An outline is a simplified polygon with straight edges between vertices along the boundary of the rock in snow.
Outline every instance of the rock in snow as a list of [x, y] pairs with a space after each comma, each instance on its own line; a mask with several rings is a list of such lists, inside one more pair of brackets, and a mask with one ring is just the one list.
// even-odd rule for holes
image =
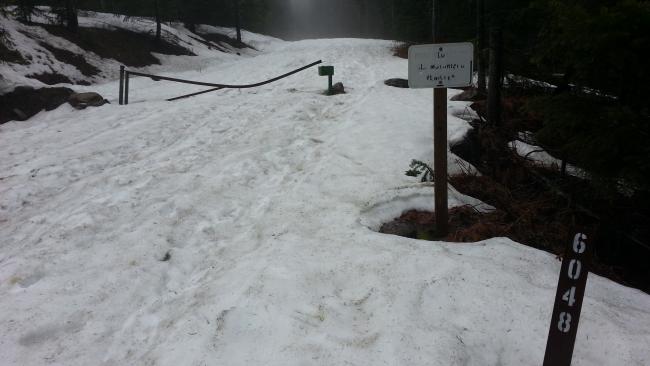
[[341, 82], [337, 82], [332, 86], [332, 90], [331, 94], [334, 95], [339, 94], [343, 94], [345, 93], [345, 89], [343, 83]]
[[392, 78], [384, 81], [384, 85], [400, 88], [409, 88], [408, 80], [407, 79], [397, 78]]
[[75, 108], [80, 110], [88, 107], [89, 106], [93, 106], [98, 107], [111, 102], [103, 98], [100, 94], [92, 92], [86, 92], [84, 93], [78, 93], [72, 94], [67, 102]]

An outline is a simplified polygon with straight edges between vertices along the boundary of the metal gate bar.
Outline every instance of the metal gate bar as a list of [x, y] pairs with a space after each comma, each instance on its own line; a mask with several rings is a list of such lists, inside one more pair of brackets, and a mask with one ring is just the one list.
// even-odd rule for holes
[[147, 77], [157, 81], [159, 80], [163, 80], [188, 84], [212, 87], [211, 89], [182, 96], [174, 98], [168, 99], [168, 101], [172, 101], [227, 88], [232, 89], [241, 89], [257, 87], [271, 83], [287, 77], [322, 63], [322, 59], [307, 65], [271, 79], [265, 81], [252, 84], [239, 85], [221, 84], [210, 83], [187, 80], [162, 76], [142, 73], [138, 72], [125, 70], [124, 66], [121, 66], [120, 71], [120, 88], [119, 95], [120, 105], [124, 104], [128, 104], [129, 84], [129, 79], [130, 75]]

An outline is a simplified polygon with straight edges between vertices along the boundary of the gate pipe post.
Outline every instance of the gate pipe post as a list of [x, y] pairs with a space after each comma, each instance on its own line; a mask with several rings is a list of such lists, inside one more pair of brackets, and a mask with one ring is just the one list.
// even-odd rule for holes
[[124, 104], [127, 105], [129, 104], [129, 80], [130, 72], [126, 70], [125, 75], [124, 96]]
[[333, 77], [334, 76], [330, 75], [328, 77], [328, 94], [331, 95], [333, 94]]
[[124, 95], [124, 82], [125, 66], [121, 64], [120, 68], [119, 77], [120, 77], [119, 84], [119, 105], [123, 105]]

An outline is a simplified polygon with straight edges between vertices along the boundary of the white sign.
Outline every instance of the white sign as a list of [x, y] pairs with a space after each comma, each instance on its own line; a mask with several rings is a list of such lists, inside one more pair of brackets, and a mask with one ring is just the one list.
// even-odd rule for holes
[[471, 86], [472, 82], [474, 52], [472, 43], [445, 43], [443, 44], [417, 45], [409, 47], [408, 62], [409, 62], [408, 79], [410, 88], [438, 88], [461, 87]]

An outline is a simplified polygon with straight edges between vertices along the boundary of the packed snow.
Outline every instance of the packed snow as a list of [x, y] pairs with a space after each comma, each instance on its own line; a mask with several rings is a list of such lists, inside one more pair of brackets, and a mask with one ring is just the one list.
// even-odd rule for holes
[[[562, 165], [562, 161], [550, 155], [544, 148], [518, 140], [510, 141], [508, 146], [520, 156], [532, 162], [536, 165], [556, 170], [561, 170]], [[571, 164], [566, 164], [566, 172], [570, 175], [581, 178], [586, 179], [590, 176], [585, 171]]]
[[[433, 188], [403, 175], [411, 159], [432, 160], [432, 91], [389, 88], [382, 80], [407, 76], [407, 61], [392, 56], [390, 41], [341, 39], [287, 42], [246, 32], [257, 41], [259, 51], [241, 57], [195, 58], [204, 66], [190, 71], [185, 58], [165, 59], [166, 75], [187, 79], [238, 84], [260, 81], [320, 59], [335, 67], [335, 80], [345, 83], [347, 94], [328, 97], [322, 94], [328, 82], [313, 69], [253, 90], [223, 90], [172, 103], [163, 99], [202, 89], [198, 87], [132, 78], [130, 105], [117, 105], [117, 80], [85, 88], [109, 97], [112, 104], [78, 111], [67, 105], [25, 121], [0, 125], [0, 364], [5, 365], [473, 365], [538, 365], [542, 362], [561, 262], [554, 256], [500, 237], [476, 243], [427, 242], [376, 233], [379, 223], [412, 208], [432, 208]], [[589, 278], [572, 365], [650, 365], [650, 296], [592, 274]], [[460, 116], [469, 103], [449, 101], [449, 142], [458, 142], [471, 127]], [[450, 188], [450, 205], [482, 204]], [[456, 156], [449, 154], [450, 173], [460, 169]]]

